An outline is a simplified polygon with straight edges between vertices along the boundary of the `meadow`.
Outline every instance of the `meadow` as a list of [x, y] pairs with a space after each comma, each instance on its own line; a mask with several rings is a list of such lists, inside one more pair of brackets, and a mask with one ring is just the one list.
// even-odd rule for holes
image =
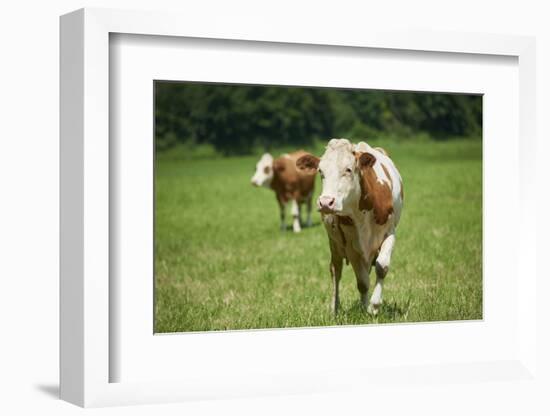
[[[280, 231], [278, 207], [272, 190], [253, 188], [250, 183], [258, 156], [189, 158], [173, 153], [157, 153], [155, 184], [155, 332], [176, 332], [268, 328], [482, 319], [482, 142], [478, 138], [438, 142], [429, 140], [400, 142], [394, 141], [369, 142], [387, 149], [402, 175], [404, 186], [404, 207], [397, 233], [397, 240], [389, 272], [385, 280], [384, 302], [378, 317], [369, 316], [360, 306], [355, 277], [350, 266], [345, 266], [341, 284], [341, 310], [337, 316], [330, 312], [331, 285], [327, 236], [316, 211], [313, 215], [313, 226], [296, 235], [290, 231]], [[322, 188], [317, 177], [315, 199]], [[321, 156], [323, 147], [318, 146], [312, 152]], [[371, 271], [371, 289], [375, 277]]]

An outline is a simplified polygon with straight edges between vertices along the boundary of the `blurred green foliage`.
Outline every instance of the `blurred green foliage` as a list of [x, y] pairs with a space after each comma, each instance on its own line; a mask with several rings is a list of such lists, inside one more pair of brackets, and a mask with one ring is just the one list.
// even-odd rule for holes
[[254, 153], [257, 149], [269, 150], [274, 147], [295, 146], [308, 146], [319, 140], [326, 140], [332, 137], [347, 137], [355, 141], [387, 136], [397, 137], [404, 140], [424, 134], [436, 140], [445, 140], [451, 137], [463, 137], [481, 136], [482, 114], [482, 97], [477, 95], [438, 93], [423, 93], [346, 89], [213, 84], [155, 81], [155, 139], [157, 152], [179, 146], [187, 148], [198, 146], [212, 149], [225, 155]]

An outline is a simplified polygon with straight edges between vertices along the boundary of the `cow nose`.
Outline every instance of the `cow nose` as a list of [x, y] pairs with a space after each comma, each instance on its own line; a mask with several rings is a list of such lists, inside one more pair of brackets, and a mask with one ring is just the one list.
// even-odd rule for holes
[[335, 198], [330, 196], [320, 196], [319, 199], [319, 206], [321, 210], [333, 210], [335, 203]]

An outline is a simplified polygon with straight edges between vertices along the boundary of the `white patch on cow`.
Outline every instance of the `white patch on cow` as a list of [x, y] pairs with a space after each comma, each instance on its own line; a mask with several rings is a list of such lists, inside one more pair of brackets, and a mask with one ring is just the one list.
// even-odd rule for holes
[[392, 254], [395, 243], [395, 235], [392, 233], [386, 237], [382, 244], [375, 264], [376, 276], [376, 282], [370, 302], [368, 312], [376, 315], [382, 302], [382, 292], [384, 279], [389, 269]]
[[377, 159], [377, 160], [373, 166], [374, 171], [376, 175], [377, 181], [378, 182], [382, 184], [386, 183], [386, 184], [390, 185], [391, 183], [389, 179], [386, 175], [383, 169], [381, 162]]
[[301, 231], [300, 220], [300, 211], [299, 206], [296, 200], [292, 200], [291, 203], [291, 213], [293, 217], [293, 231], [295, 232], [299, 232]]
[[261, 186], [269, 188], [271, 184], [273, 177], [273, 157], [269, 153], [265, 153], [256, 164], [256, 171], [251, 179], [251, 183], [256, 186]]
[[377, 279], [370, 302], [369, 306], [367, 310], [370, 313], [376, 315], [380, 306], [382, 302], [383, 279]]
[[377, 265], [376, 266], [380, 268], [386, 273], [390, 265], [391, 257], [395, 243], [395, 235], [392, 233], [386, 237], [382, 244], [376, 261]]

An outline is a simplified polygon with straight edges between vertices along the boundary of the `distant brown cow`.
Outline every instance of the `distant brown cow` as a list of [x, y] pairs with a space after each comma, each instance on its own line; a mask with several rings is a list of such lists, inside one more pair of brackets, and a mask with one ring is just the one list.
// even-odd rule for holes
[[251, 181], [253, 186], [262, 186], [274, 190], [280, 208], [281, 230], [286, 230], [285, 215], [286, 204], [291, 201], [291, 211], [293, 218], [293, 232], [301, 232], [301, 204], [307, 203], [307, 226], [311, 226], [311, 220], [312, 198], [314, 190], [315, 178], [315, 172], [307, 172], [299, 171], [296, 167], [296, 161], [302, 156], [308, 154], [304, 151], [300, 150], [292, 153], [284, 154], [274, 160], [272, 156], [268, 153], [264, 154], [256, 165], [256, 169]]

